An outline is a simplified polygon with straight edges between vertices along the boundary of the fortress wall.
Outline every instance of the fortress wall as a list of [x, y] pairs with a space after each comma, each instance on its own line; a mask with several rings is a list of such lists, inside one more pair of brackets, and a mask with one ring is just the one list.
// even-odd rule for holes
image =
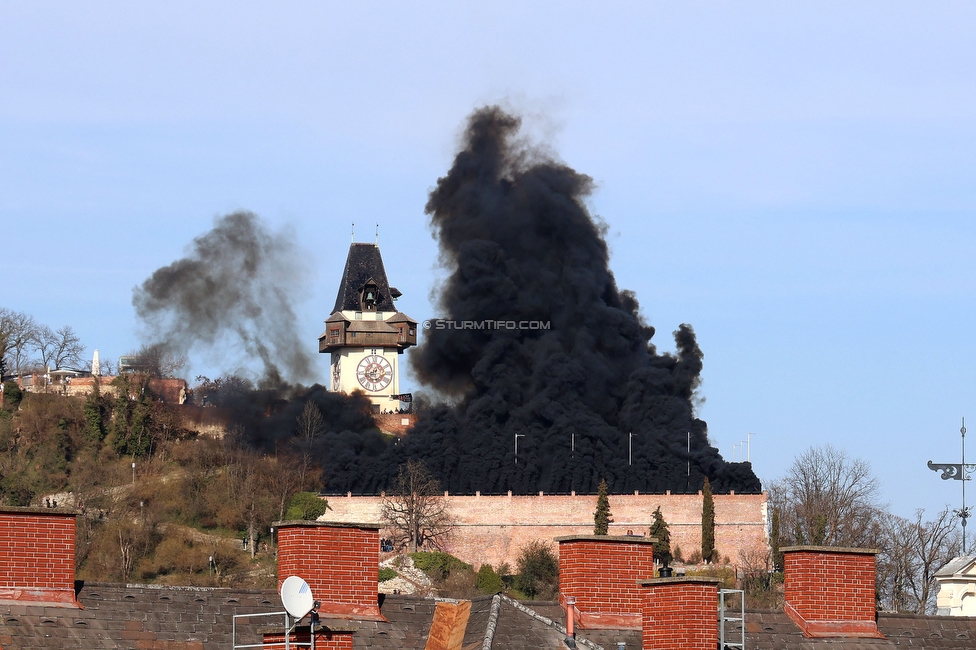
[[[576, 534], [592, 534], [597, 496], [591, 495], [499, 496], [461, 496], [447, 495], [448, 505], [458, 524], [455, 535], [445, 549], [477, 568], [485, 562], [495, 567], [506, 561], [514, 569], [520, 547], [533, 540], [551, 541], [554, 537]], [[612, 535], [638, 534], [647, 535], [655, 508], [660, 507], [670, 529], [672, 550], [679, 545], [686, 559], [697, 549], [700, 553], [702, 497], [700, 493], [696, 495], [650, 494], [610, 495], [610, 504], [613, 521], [608, 532]], [[739, 561], [740, 554], [768, 548], [767, 521], [767, 494], [757, 495], [714, 495], [716, 519], [716, 547], [723, 557], [728, 556], [733, 563]], [[328, 496], [330, 508], [324, 518], [341, 522], [380, 521], [382, 496]]]

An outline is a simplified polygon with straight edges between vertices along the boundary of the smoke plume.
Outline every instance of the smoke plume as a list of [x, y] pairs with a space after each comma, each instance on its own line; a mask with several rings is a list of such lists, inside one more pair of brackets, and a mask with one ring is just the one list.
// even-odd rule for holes
[[431, 192], [426, 210], [450, 275], [441, 289], [439, 318], [456, 321], [536, 321], [549, 324], [546, 329], [429, 329], [421, 346], [408, 355], [421, 382], [452, 398], [450, 404], [423, 409], [417, 426], [395, 446], [381, 452], [354, 454], [350, 439], [333, 438], [327, 446], [342, 462], [326, 460], [326, 490], [378, 491], [388, 485], [401, 461], [420, 458], [451, 492], [594, 492], [603, 477], [614, 492], [699, 490], [706, 475], [716, 491], [758, 492], [760, 484], [748, 463], [726, 463], [707, 440], [706, 423], [695, 416], [693, 405], [704, 358], [690, 325], [681, 325], [674, 333], [676, 353], [662, 355], [651, 342], [655, 330], [642, 320], [635, 294], [618, 289], [611, 270], [603, 226], [590, 215], [584, 202], [593, 185], [590, 179], [517, 138], [521, 120], [494, 106], [474, 112], [452, 167]]
[[301, 281], [306, 274], [299, 265], [293, 238], [286, 232], [271, 232], [253, 212], [239, 211], [218, 218], [210, 231], [194, 239], [188, 255], [156, 271], [134, 291], [133, 302], [138, 317], [147, 327], [154, 343], [177, 355], [185, 355], [193, 350], [211, 353], [228, 350], [241, 370], [255, 359], [262, 363], [260, 385], [275, 388], [288, 382], [307, 381], [313, 377], [310, 346], [298, 336], [292, 300], [301, 292]]

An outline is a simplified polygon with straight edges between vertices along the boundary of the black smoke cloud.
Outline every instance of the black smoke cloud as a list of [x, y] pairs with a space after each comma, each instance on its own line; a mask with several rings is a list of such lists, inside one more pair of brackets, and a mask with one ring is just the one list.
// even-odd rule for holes
[[440, 479], [445, 489], [458, 493], [594, 491], [604, 477], [614, 492], [699, 490], [706, 475], [716, 491], [756, 492], [762, 487], [748, 463], [726, 463], [707, 440], [706, 423], [695, 417], [694, 402], [704, 359], [691, 326], [681, 325], [674, 334], [677, 352], [662, 355], [651, 342], [655, 330], [643, 322], [635, 294], [619, 290], [611, 271], [603, 227], [589, 213], [584, 202], [593, 185], [590, 178], [522, 143], [518, 136], [521, 120], [494, 106], [474, 112], [452, 167], [431, 192], [426, 209], [450, 275], [441, 289], [439, 318], [459, 321], [512, 320], [549, 322], [546, 330], [428, 330], [421, 346], [408, 355], [420, 381], [452, 399], [443, 405], [421, 410], [419, 422], [406, 438], [382, 452], [354, 453], [353, 440], [334, 436], [327, 445], [335, 460], [325, 460], [326, 491], [378, 492], [389, 484], [399, 463], [410, 457], [422, 460]]
[[134, 291], [133, 302], [138, 317], [147, 327], [153, 343], [174, 354], [186, 356], [191, 350], [212, 352], [219, 348], [237, 359], [239, 372], [255, 359], [261, 363], [260, 385], [276, 388], [288, 382], [307, 381], [313, 377], [313, 365], [308, 343], [298, 337], [293, 301], [300, 289], [303, 274], [293, 238], [286, 232], [271, 232], [253, 212], [240, 211], [218, 217], [210, 231], [194, 239], [187, 256], [157, 270]]

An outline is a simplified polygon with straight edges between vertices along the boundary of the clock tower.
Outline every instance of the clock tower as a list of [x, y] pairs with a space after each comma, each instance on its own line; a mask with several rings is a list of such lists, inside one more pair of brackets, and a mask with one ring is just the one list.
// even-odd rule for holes
[[401, 395], [399, 380], [401, 356], [406, 348], [417, 343], [417, 322], [397, 310], [394, 302], [402, 293], [389, 285], [378, 245], [366, 243], [351, 243], [333, 312], [326, 321], [326, 330], [319, 338], [319, 352], [331, 354], [331, 391], [348, 393], [360, 390], [371, 400], [373, 413], [405, 407], [397, 397]]

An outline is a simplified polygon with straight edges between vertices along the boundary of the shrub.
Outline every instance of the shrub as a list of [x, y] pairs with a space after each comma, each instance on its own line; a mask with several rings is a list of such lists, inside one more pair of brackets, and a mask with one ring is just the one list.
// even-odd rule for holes
[[15, 381], [9, 381], [4, 383], [3, 388], [3, 406], [8, 409], [15, 410], [19, 405], [23, 397], [23, 392]]
[[395, 578], [399, 575], [395, 570], [388, 567], [383, 567], [379, 569], [378, 580], [380, 582], [384, 582]]
[[734, 589], [736, 580], [735, 570], [729, 566], [723, 566], [709, 565], [698, 571], [691, 570], [687, 571], [687, 576], [702, 576], [721, 579], [720, 588], [727, 589]]
[[558, 593], [558, 576], [559, 572], [558, 559], [551, 545], [545, 542], [537, 540], [523, 546], [517, 560], [518, 575], [515, 581], [515, 587], [526, 596], [530, 598], [553, 599]]
[[454, 572], [472, 571], [472, 567], [449, 553], [438, 551], [432, 552], [419, 552], [410, 554], [415, 567], [425, 572], [433, 581], [441, 581], [445, 580]]
[[675, 545], [673, 552], [673, 557], [676, 562], [680, 563], [684, 563], [684, 559], [681, 547], [679, 545]]
[[331, 508], [326, 500], [320, 498], [313, 492], [300, 492], [293, 497], [287, 510], [286, 517], [287, 520], [301, 520], [312, 521], [316, 520]]
[[480, 568], [477, 574], [476, 586], [478, 590], [485, 594], [495, 594], [503, 591], [505, 586], [502, 577], [498, 575], [490, 564], [483, 564]]

